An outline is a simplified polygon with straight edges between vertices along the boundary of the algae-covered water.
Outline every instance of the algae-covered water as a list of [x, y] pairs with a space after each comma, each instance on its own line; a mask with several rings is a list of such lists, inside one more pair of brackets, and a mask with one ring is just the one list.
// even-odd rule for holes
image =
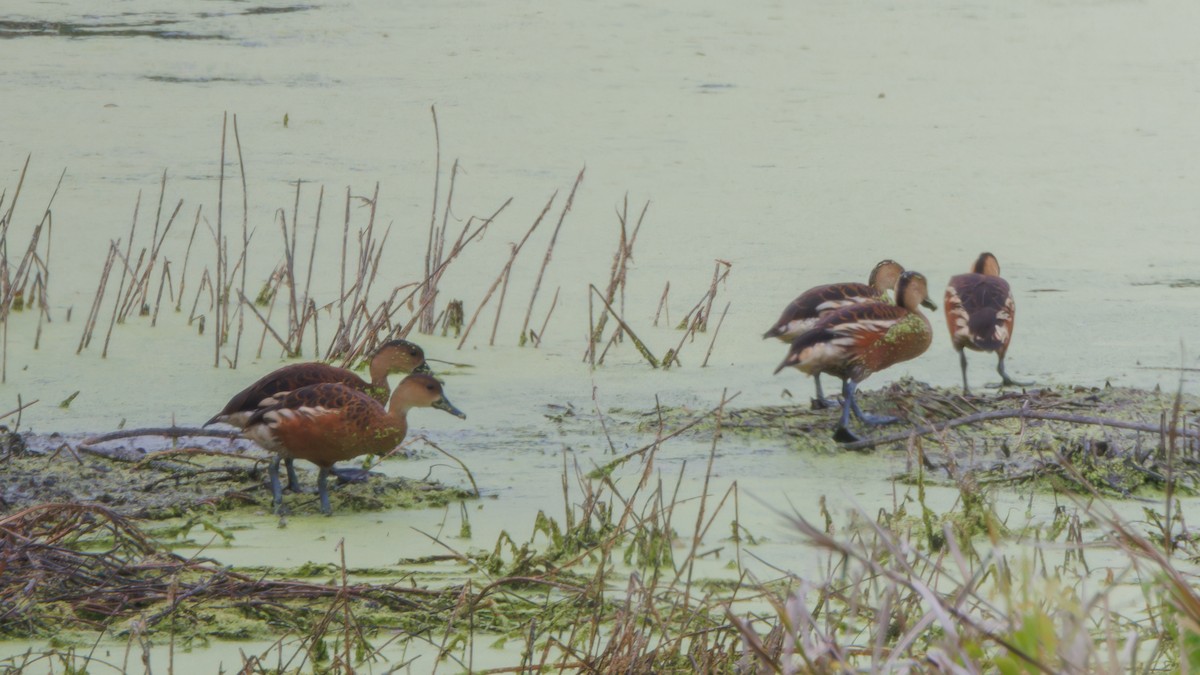
[[[243, 195], [251, 237], [247, 287], [256, 292], [281, 260], [280, 212], [308, 251], [321, 187], [326, 190], [312, 293], [328, 303], [338, 296], [342, 226], [351, 192], [351, 234], [366, 221], [361, 199], [378, 189], [377, 228], [391, 227], [376, 283], [381, 289], [420, 279], [432, 211], [441, 223], [456, 161], [450, 232], [513, 201], [443, 277], [441, 302], [461, 298], [469, 318], [523, 235], [555, 192], [555, 204], [516, 262], [495, 344], [488, 344], [495, 299], [462, 349], [451, 336], [411, 334], [435, 362], [466, 422], [426, 409], [411, 414], [411, 425], [468, 464], [485, 496], [465, 506], [289, 518], [285, 529], [266, 511], [228, 516], [238, 536], [203, 553], [226, 564], [285, 566], [338, 562], [342, 539], [350, 565], [367, 567], [446, 552], [436, 533], [471, 531], [456, 546], [490, 548], [502, 530], [528, 540], [538, 510], [561, 514], [563, 464], [591, 468], [652, 441], [653, 431], [614, 423], [607, 439], [596, 412], [715, 407], [728, 392], [740, 408], [808, 401], [812, 384], [794, 371], [771, 376], [785, 350], [759, 338], [790, 298], [817, 282], [857, 280], [888, 256], [924, 273], [939, 304], [941, 283], [986, 250], [997, 254], [1019, 308], [1008, 370], [1039, 383], [1175, 388], [1179, 365], [1196, 366], [1200, 199], [1196, 198], [1200, 51], [1192, 33], [1200, 8], [1191, 2], [826, 2], [559, 4], [338, 2], [307, 4], [213, 0], [185, 8], [150, 0], [108, 6], [16, 0], [0, 20], [4, 113], [0, 118], [0, 187], [10, 205], [27, 155], [32, 156], [8, 234], [8, 260], [18, 259], [54, 190], [48, 288], [53, 322], [40, 328], [32, 311], [12, 316], [1, 409], [37, 399], [21, 416], [20, 430], [95, 433], [126, 427], [200, 424], [238, 390], [283, 361], [270, 341], [259, 359], [254, 319], [236, 369], [214, 366], [213, 336], [186, 321], [201, 271], [213, 265], [218, 213], [234, 251], [240, 251]], [[735, 481], [743, 495], [739, 519], [764, 541], [755, 554], [772, 566], [799, 571], [807, 560], [776, 511], [814, 512], [822, 494], [839, 508], [892, 504], [904, 458], [887, 450], [868, 457], [766, 437], [731, 436], [720, 441], [711, 472], [719, 493]], [[140, 193], [134, 253], [149, 240], [164, 169], [166, 211], [185, 203], [163, 246], [177, 284], [197, 209], [201, 207], [183, 311], [118, 324], [102, 359], [111, 295], [100, 313], [100, 340], [76, 354], [110, 240], [126, 245]], [[647, 202], [621, 307], [625, 317], [659, 357], [681, 341], [675, 325], [708, 290], [716, 259], [732, 265], [717, 294], [709, 331], [686, 343], [677, 369], [652, 370], [628, 342], [615, 347], [596, 370], [584, 363], [591, 284], [606, 286], [624, 210], [632, 223]], [[905, 376], [949, 388], [960, 382], [957, 360], [936, 312], [934, 344], [925, 355], [867, 380], [867, 391]], [[693, 496], [701, 489], [711, 441], [692, 435], [665, 444], [656, 470]], [[558, 292], [540, 347], [518, 346], [518, 334], [547, 245], [576, 175], [587, 167], [548, 264], [531, 324], [539, 328]], [[383, 472], [466, 486], [461, 470], [427, 448], [411, 460], [384, 463]], [[219, 195], [223, 115], [236, 116], [246, 192], [229, 127], [223, 193]], [[971, 356], [972, 383], [995, 381], [993, 356]], [[653, 321], [667, 283], [669, 320]], [[575, 412], [570, 424], [555, 423], [565, 405]]]

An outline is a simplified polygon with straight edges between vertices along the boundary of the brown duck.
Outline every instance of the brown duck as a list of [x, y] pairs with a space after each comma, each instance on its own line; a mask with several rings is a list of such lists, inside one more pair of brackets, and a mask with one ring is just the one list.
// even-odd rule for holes
[[995, 255], [985, 252], [980, 254], [970, 273], [957, 275], [951, 278], [945, 292], [944, 311], [953, 346], [959, 353], [964, 393], [969, 394], [965, 349], [996, 352], [998, 356], [998, 372], [1002, 378], [1001, 386], [1026, 386], [1033, 383], [1015, 381], [1006, 372], [1004, 360], [1011, 339], [1015, 317], [1015, 304], [1009, 284], [1000, 275], [1000, 267]]
[[[389, 388], [387, 378], [390, 374], [433, 373], [426, 362], [423, 350], [417, 345], [406, 340], [397, 339], [386, 342], [375, 351], [369, 363], [370, 382], [365, 381], [352, 371], [318, 362], [287, 365], [269, 373], [231, 398], [221, 411], [205, 423], [206, 426], [219, 422], [242, 428], [258, 408], [275, 402], [274, 397], [307, 386], [324, 383], [337, 383], [366, 394], [381, 404], [388, 402]], [[299, 482], [291, 459], [287, 459], [286, 464], [290, 490], [299, 490]], [[352, 480], [363, 478], [351, 472], [346, 477]]]
[[[896, 283], [904, 270], [900, 264], [892, 260], [883, 260], [874, 267], [869, 275], [867, 284], [849, 282], [820, 285], [806, 291], [789, 303], [775, 323], [763, 335], [764, 339], [773, 337], [790, 344], [794, 339], [814, 326], [820, 317], [840, 308], [856, 304], [888, 301], [888, 291], [894, 291]], [[814, 377], [816, 396], [811, 403], [814, 409], [830, 407], [835, 403], [824, 396], [818, 372]]]
[[794, 339], [787, 356], [775, 372], [791, 365], [810, 375], [829, 373], [843, 380], [843, 399], [841, 419], [833, 437], [840, 442], [859, 440], [849, 429], [849, 417], [851, 410], [865, 424], [884, 424], [898, 421], [895, 417], [868, 415], [861, 410], [855, 399], [856, 386], [872, 374], [898, 363], [915, 358], [926, 351], [933, 339], [929, 321], [920, 310], [919, 305], [937, 309], [928, 297], [927, 282], [923, 275], [909, 271], [900, 276], [896, 289], [897, 306], [880, 302], [850, 305], [833, 311], [819, 319], [811, 329]]
[[279, 396], [276, 402], [256, 410], [246, 422], [245, 435], [274, 453], [269, 470], [274, 505], [278, 511], [283, 501], [279, 478], [280, 460], [304, 459], [319, 467], [318, 488], [322, 512], [331, 515], [327, 481], [334, 463], [366, 454], [378, 454], [390, 451], [404, 440], [408, 427], [406, 415], [412, 407], [433, 407], [465, 419], [465, 415], [448, 401], [438, 380], [427, 374], [412, 374], [402, 380], [391, 395], [387, 410], [371, 397], [353, 388], [337, 383], [325, 383], [306, 386]]

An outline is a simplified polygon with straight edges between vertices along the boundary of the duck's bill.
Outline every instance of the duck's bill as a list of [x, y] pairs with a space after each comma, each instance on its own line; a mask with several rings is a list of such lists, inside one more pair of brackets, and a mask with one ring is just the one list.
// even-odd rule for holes
[[414, 374], [426, 374], [432, 376], [436, 375], [434, 372], [428, 364], [428, 363], [423, 361], [420, 365], [416, 367], [413, 371]]
[[452, 404], [444, 397], [442, 397], [433, 403], [432, 407], [442, 410], [462, 419], [466, 419], [466, 415]]
[[936, 310], [938, 309], [937, 305], [928, 298], [925, 298], [921, 303], [921, 305], [931, 310]]

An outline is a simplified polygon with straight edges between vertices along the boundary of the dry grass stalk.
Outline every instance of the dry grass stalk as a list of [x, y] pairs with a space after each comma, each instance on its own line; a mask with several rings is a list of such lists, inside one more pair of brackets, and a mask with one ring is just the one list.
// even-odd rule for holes
[[109, 250], [102, 269], [95, 296], [87, 318], [84, 324], [84, 329], [76, 353], [81, 353], [83, 349], [90, 345], [91, 340], [111, 270], [118, 254], [116, 242], [110, 242]]
[[546, 269], [551, 259], [554, 248], [563, 223], [572, 206], [575, 194], [584, 177], [586, 167], [582, 167], [578, 174], [561, 213], [549, 243], [535, 282], [530, 301], [520, 333], [519, 344], [524, 345], [532, 313]]
[[656, 327], [658, 326], [660, 317], [665, 313], [665, 320], [669, 325], [670, 321], [668, 299], [670, 287], [670, 283], [668, 280], [666, 283], [657, 308], [653, 325]]
[[[608, 312], [618, 323], [621, 330], [630, 337], [636, 347], [646, 361], [654, 368], [658, 368], [660, 364], [659, 360], [651, 353], [644, 343], [632, 330], [624, 320], [600, 293], [600, 291], [593, 285], [589, 285], [590, 290], [599, 298]], [[589, 338], [589, 352], [594, 351], [594, 343]]]
[[500, 294], [489, 345], [494, 345], [495, 336], [500, 318], [505, 294], [513, 265], [518, 255], [526, 242], [542, 221], [552, 205], [557, 195], [557, 190], [550, 198], [531, 226], [519, 242], [511, 247], [509, 259], [478, 305], [470, 320], [467, 324], [456, 348], [461, 350], [471, 331], [479, 315], [486, 306], [499, 286], [503, 285], [503, 289]]
[[[650, 201], [645, 202], [631, 235], [628, 231], [628, 194], [624, 200], [622, 209], [617, 214], [620, 226], [618, 246], [611, 266], [609, 283], [604, 294], [607, 304], [613, 304], [616, 300], [619, 292], [621, 309], [624, 313], [628, 266], [633, 254], [633, 247], [649, 207]], [[592, 334], [593, 342], [598, 342], [605, 326], [607, 316], [602, 315]]]
[[209, 280], [215, 294], [214, 321], [214, 368], [219, 368], [222, 346], [227, 323], [224, 312], [229, 299], [224, 294], [227, 287], [226, 279], [228, 266], [223, 229], [223, 205], [226, 158], [226, 140], [228, 113], [224, 112], [223, 116], [220, 147], [220, 157], [218, 191], [217, 223], [214, 238], [217, 253], [215, 277]]
[[694, 339], [696, 332], [706, 332], [712, 304], [718, 291], [718, 286], [726, 280], [731, 270], [731, 263], [718, 259], [715, 263], [713, 278], [709, 288], [693, 308], [688, 312], [680, 323], [679, 328], [685, 331], [675, 349], [669, 351], [663, 360], [664, 368], [670, 368], [672, 364], [682, 365], [678, 357], [685, 343], [690, 338]]
[[[181, 306], [184, 296], [185, 287], [187, 276], [187, 268], [190, 258], [190, 254], [197, 230], [201, 220], [202, 206], [197, 206], [194, 224], [188, 242], [185, 253], [184, 261], [180, 277], [180, 286], [175, 308], [176, 313], [181, 312]], [[189, 318], [189, 326], [191, 321]]]

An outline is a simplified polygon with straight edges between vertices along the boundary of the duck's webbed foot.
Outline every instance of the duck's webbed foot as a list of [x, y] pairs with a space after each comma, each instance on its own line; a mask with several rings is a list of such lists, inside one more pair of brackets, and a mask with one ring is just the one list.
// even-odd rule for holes
[[828, 409], [839, 405], [835, 400], [825, 397], [820, 379], [820, 373], [814, 374], [815, 392], [815, 396], [811, 401], [811, 410], [819, 410]]
[[862, 438], [848, 429], [847, 427], [839, 425], [833, 435], [834, 440], [840, 443], [852, 443], [862, 440]]
[[828, 398], [811, 398], [811, 410], [823, 410], [836, 407], [838, 403], [836, 400]]

